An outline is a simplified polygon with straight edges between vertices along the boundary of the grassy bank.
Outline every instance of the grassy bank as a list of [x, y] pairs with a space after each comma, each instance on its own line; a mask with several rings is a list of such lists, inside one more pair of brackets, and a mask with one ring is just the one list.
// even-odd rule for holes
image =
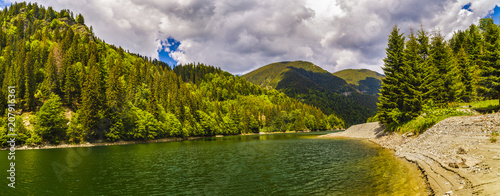
[[418, 117], [412, 120], [394, 128], [394, 130], [398, 132], [403, 133], [411, 132], [415, 134], [420, 134], [437, 123], [447, 118], [457, 116], [468, 116], [480, 113], [490, 113], [497, 112], [500, 108], [498, 99], [494, 100], [489, 100], [466, 103], [454, 104], [450, 104], [445, 107], [440, 107], [426, 106], [422, 114]]

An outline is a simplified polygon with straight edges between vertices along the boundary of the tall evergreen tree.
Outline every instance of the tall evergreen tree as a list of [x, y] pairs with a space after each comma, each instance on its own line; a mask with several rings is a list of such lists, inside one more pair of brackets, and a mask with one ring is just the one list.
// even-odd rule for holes
[[435, 103], [442, 104], [455, 101], [454, 81], [456, 83], [456, 76], [453, 68], [453, 64], [451, 56], [451, 52], [447, 46], [443, 36], [438, 32], [437, 32], [432, 39], [427, 67], [434, 71], [430, 74], [430, 81], [433, 81], [430, 87], [430, 95]]
[[379, 99], [381, 101], [378, 105], [378, 113], [381, 123], [388, 125], [393, 125], [401, 123], [401, 119], [403, 115], [400, 111], [399, 107], [403, 105], [403, 99], [400, 86], [399, 86], [401, 79], [405, 76], [402, 67], [404, 66], [403, 61], [403, 55], [405, 39], [403, 33], [400, 33], [396, 24], [388, 38], [388, 46], [386, 49], [386, 53], [387, 57], [383, 59], [384, 61], [384, 65], [383, 69], [386, 77], [382, 79], [382, 87]]
[[481, 79], [480, 83], [482, 92], [483, 92], [488, 96], [494, 97], [495, 93], [500, 100], [500, 50], [499, 27], [495, 24], [491, 18], [481, 19], [481, 26], [484, 30], [483, 34], [484, 40], [484, 53], [482, 57], [482, 67]]
[[49, 93], [54, 93], [58, 94], [58, 90], [59, 88], [57, 71], [56, 60], [54, 54], [54, 49], [52, 49], [49, 54], [48, 56], [47, 63], [46, 61], [44, 72], [45, 70], [45, 75], [44, 80], [42, 84], [42, 88], [43, 94], [47, 96], [51, 94]]
[[29, 111], [34, 111], [35, 109], [35, 94], [36, 84], [35, 84], [33, 59], [32, 55], [29, 51], [26, 56], [25, 64], [24, 68], [25, 68], [24, 76], [25, 74], [25, 86], [26, 88], [25, 93], [25, 97], [24, 97], [26, 105], [26, 109]]
[[464, 48], [462, 47], [456, 55], [456, 59], [457, 65], [460, 71], [459, 76], [460, 74], [461, 84], [463, 84], [463, 89], [459, 89], [463, 91], [464, 92], [459, 92], [459, 98], [465, 102], [469, 102], [476, 99], [476, 90], [475, 90], [477, 82], [475, 77], [475, 73], [476, 71], [474, 66], [470, 60], [469, 59], [466, 53]]
[[422, 81], [422, 62], [421, 57], [419, 53], [422, 48], [419, 45], [418, 41], [413, 32], [413, 30], [411, 30], [403, 55], [404, 65], [402, 68], [403, 73], [405, 77], [402, 77], [399, 82], [401, 87], [401, 92], [403, 96], [403, 105], [400, 105], [399, 107], [403, 113], [402, 121], [408, 121], [418, 116], [422, 108], [422, 91], [421, 87]]
[[83, 126], [83, 130], [85, 135], [90, 138], [94, 138], [100, 134], [98, 129], [100, 120], [100, 114], [99, 112], [101, 107], [99, 99], [100, 79], [97, 67], [95, 63], [95, 58], [90, 58], [88, 68], [90, 69], [85, 81], [84, 88], [82, 92], [82, 104], [80, 110], [79, 119]]

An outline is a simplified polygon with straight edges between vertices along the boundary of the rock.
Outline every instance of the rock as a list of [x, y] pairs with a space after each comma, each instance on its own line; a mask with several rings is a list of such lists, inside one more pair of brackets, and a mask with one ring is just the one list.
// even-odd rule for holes
[[456, 151], [457, 154], [467, 154], [468, 149], [467, 149], [463, 147], [459, 147]]
[[468, 167], [472, 167], [481, 163], [482, 161], [479, 160], [471, 157], [467, 158], [464, 162], [464, 164]]
[[453, 191], [449, 191], [445, 193], [445, 196], [452, 196], [453, 195]]
[[448, 167], [455, 168], [459, 168], [459, 164], [455, 163], [456, 162], [452, 162], [448, 164], [450, 166]]

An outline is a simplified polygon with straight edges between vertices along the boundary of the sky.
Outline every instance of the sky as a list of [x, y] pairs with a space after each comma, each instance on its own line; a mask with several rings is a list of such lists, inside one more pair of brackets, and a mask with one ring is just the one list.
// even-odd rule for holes
[[[275, 62], [300, 60], [309, 61], [331, 72], [347, 69], [369, 69], [382, 73], [383, 60], [388, 36], [393, 26], [397, 24], [403, 32], [408, 33], [410, 28], [419, 29], [421, 23], [428, 32], [439, 31], [449, 39], [456, 30], [464, 30], [473, 23], [477, 24], [480, 18], [493, 17], [498, 25], [500, 13], [500, 0], [332, 0], [328, 1], [314, 0], [137, 0], [32, 0], [44, 6], [52, 6], [55, 10], [69, 9], [76, 13], [82, 13], [88, 26], [92, 26], [96, 35], [107, 42], [127, 49], [131, 52], [160, 59], [172, 65], [177, 63], [182, 64], [198, 62], [219, 67], [234, 74], [243, 74], [265, 65]], [[0, 0], [0, 5], [10, 4], [11, 0]]]

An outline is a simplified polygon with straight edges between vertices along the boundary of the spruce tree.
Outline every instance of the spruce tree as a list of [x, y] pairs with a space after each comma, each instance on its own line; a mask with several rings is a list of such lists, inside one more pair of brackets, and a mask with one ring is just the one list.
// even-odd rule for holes
[[49, 54], [48, 56], [47, 63], [46, 61], [44, 72], [45, 70], [45, 75], [44, 80], [42, 84], [42, 90], [43, 94], [47, 96], [51, 93], [58, 93], [59, 88], [57, 71], [56, 60], [54, 56], [54, 49], [52, 49]]
[[432, 72], [428, 72], [428, 81], [432, 81], [428, 87], [430, 92], [429, 95], [435, 103], [442, 105], [446, 103], [455, 101], [455, 91], [454, 87], [456, 80], [455, 73], [451, 71], [453, 71], [453, 64], [451, 56], [451, 51], [447, 46], [443, 36], [438, 32], [437, 32], [432, 39], [427, 67]]
[[459, 75], [460, 75], [461, 82], [463, 85], [463, 92], [459, 94], [459, 98], [465, 102], [469, 102], [476, 99], [476, 93], [475, 89], [476, 85], [475, 72], [474, 66], [470, 60], [469, 59], [467, 54], [466, 53], [464, 48], [462, 47], [456, 55], [455, 59], [456, 57], [457, 66], [460, 71]]
[[26, 56], [25, 67], [24, 65], [25, 70], [24, 74], [25, 78], [25, 89], [26, 87], [25, 93], [25, 97], [26, 109], [29, 111], [34, 111], [35, 109], [35, 93], [36, 87], [34, 75], [34, 68], [32, 55], [29, 51]]
[[484, 53], [482, 56], [482, 71], [480, 79], [481, 79], [480, 84], [482, 92], [484, 92], [486, 96], [494, 97], [495, 92], [497, 96], [500, 100], [500, 50], [499, 27], [495, 24], [491, 18], [481, 19], [481, 25], [484, 30], [483, 34], [484, 40]]
[[85, 135], [89, 138], [94, 138], [100, 133], [98, 132], [100, 117], [100, 113], [99, 113], [101, 106], [99, 100], [100, 79], [97, 66], [95, 64], [95, 58], [91, 58], [89, 61], [89, 74], [87, 75], [82, 93], [82, 103], [79, 116], [81, 122], [83, 126], [83, 131]]
[[422, 81], [422, 63], [421, 58], [419, 54], [419, 49], [423, 49], [419, 45], [418, 41], [413, 32], [413, 30], [411, 30], [406, 47], [403, 54], [404, 65], [402, 68], [403, 73], [405, 77], [402, 77], [399, 81], [403, 98], [403, 105], [398, 105], [402, 113], [403, 111], [403, 116], [402, 121], [408, 121], [418, 116], [422, 108], [422, 91], [421, 87]]
[[383, 69], [386, 77], [382, 79], [382, 86], [380, 95], [379, 99], [378, 110], [378, 115], [381, 123], [388, 125], [392, 125], [399, 124], [402, 116], [399, 107], [403, 105], [403, 99], [400, 86], [399, 86], [401, 78], [404, 77], [402, 67], [404, 66], [403, 61], [403, 55], [405, 38], [402, 33], [398, 33], [400, 32], [396, 24], [389, 36], [388, 42], [388, 46], [386, 49], [386, 58], [384, 58], [384, 65]]
[[[113, 62], [108, 62], [108, 66], [110, 65], [111, 69], [106, 84], [106, 104], [107, 108], [106, 115], [110, 123], [109, 131], [105, 134], [109, 141], [113, 141], [121, 139], [121, 136], [124, 129], [122, 119], [120, 114], [123, 112], [125, 103], [125, 94], [123, 86], [120, 78], [121, 68], [121, 60], [116, 64], [118, 65], [113, 65]], [[108, 61], [114, 61], [114, 59], [108, 59]]]

